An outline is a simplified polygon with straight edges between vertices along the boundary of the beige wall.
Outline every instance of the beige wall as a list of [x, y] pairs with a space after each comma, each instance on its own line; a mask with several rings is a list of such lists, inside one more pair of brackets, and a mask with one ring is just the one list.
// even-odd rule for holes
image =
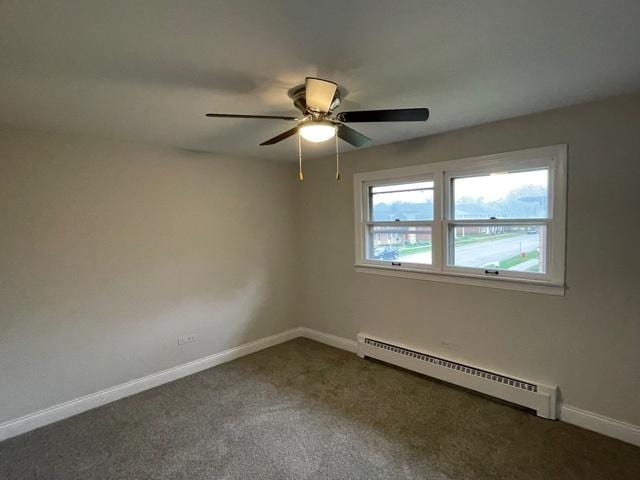
[[[0, 136], [0, 422], [290, 328], [299, 322], [291, 316], [294, 283], [293, 200], [296, 170], [290, 165], [232, 158], [68, 136], [4, 130]], [[178, 347], [177, 336], [197, 333], [197, 342]]]
[[[332, 181], [334, 158], [306, 162], [305, 183], [298, 188], [298, 234], [303, 250], [301, 269], [302, 290], [297, 314], [305, 326], [352, 339], [362, 331], [526, 378], [559, 385], [564, 403], [639, 425], [640, 421], [640, 96], [630, 96], [493, 123], [436, 136], [349, 153], [342, 157], [343, 182]], [[567, 279], [568, 292], [562, 297], [354, 273], [354, 235], [352, 189], [352, 173], [502, 152], [559, 143], [569, 144]], [[441, 346], [444, 341], [459, 345], [455, 352]], [[380, 127], [362, 126], [372, 137]]]
[[[350, 338], [363, 331], [520, 376], [559, 385], [567, 404], [640, 425], [640, 253], [640, 187], [640, 96], [631, 96], [529, 116], [416, 140], [346, 154], [342, 157], [343, 181], [335, 183], [333, 158], [306, 162], [304, 184], [295, 183], [294, 166], [77, 137], [12, 130], [0, 131], [0, 422], [300, 325]], [[567, 296], [559, 297], [354, 273], [352, 173], [513, 150], [558, 143], [569, 143]], [[197, 342], [178, 347], [177, 336], [197, 333]], [[458, 346], [455, 352], [442, 347], [443, 340]]]

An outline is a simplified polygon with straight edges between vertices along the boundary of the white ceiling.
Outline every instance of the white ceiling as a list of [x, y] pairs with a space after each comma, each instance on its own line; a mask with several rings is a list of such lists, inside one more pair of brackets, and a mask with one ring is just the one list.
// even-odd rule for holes
[[[76, 0], [62, 1], [0, 0], [0, 125], [83, 133], [208, 151], [287, 160], [296, 158], [295, 138], [270, 147], [258, 147], [258, 143], [292, 126], [287, 122], [204, 118], [206, 112], [269, 114], [297, 114], [285, 92], [309, 75], [335, 80], [349, 91], [342, 109], [359, 109], [428, 106], [432, 117], [427, 123], [353, 125], [381, 144], [640, 89], [640, 0], [596, 0], [348, 1], [258, 0], [244, 1]], [[331, 143], [305, 147], [308, 154], [328, 154], [332, 147]]]

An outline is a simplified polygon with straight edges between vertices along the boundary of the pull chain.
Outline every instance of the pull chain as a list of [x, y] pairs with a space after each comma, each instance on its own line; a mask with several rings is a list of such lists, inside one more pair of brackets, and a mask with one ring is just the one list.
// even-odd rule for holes
[[341, 177], [340, 174], [339, 155], [339, 148], [338, 137], [336, 133], [335, 137], [336, 151], [336, 181], [339, 181]]
[[299, 167], [299, 181], [302, 182], [304, 181], [304, 177], [302, 167], [302, 157], [301, 140], [301, 136], [299, 130], [298, 132], [298, 147]]

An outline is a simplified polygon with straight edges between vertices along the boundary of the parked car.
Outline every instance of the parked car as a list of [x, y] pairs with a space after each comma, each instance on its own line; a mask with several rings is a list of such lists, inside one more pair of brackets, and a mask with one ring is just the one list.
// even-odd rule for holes
[[374, 248], [373, 259], [384, 260], [393, 260], [397, 259], [399, 255], [397, 249], [389, 245], [385, 245]]

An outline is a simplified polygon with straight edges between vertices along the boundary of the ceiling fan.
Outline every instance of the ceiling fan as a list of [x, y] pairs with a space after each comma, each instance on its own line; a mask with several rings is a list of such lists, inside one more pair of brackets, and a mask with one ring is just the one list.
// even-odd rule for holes
[[289, 95], [293, 100], [294, 106], [302, 112], [303, 117], [235, 114], [207, 113], [206, 117], [241, 118], [293, 121], [299, 123], [295, 127], [280, 134], [260, 144], [261, 146], [274, 145], [294, 135], [299, 131], [301, 136], [310, 142], [321, 142], [333, 138], [336, 133], [339, 138], [356, 147], [362, 146], [372, 140], [361, 133], [349, 127], [346, 123], [425, 121], [429, 118], [429, 110], [425, 108], [418, 108], [383, 110], [370, 110], [343, 112], [333, 115], [333, 111], [340, 105], [341, 94], [337, 84], [333, 82], [319, 78], [307, 77], [304, 84], [290, 90]]
[[[429, 118], [429, 110], [425, 108], [419, 108], [351, 111], [334, 114], [334, 110], [340, 106], [342, 94], [337, 84], [327, 80], [307, 76], [305, 83], [289, 90], [288, 94], [296, 108], [301, 111], [302, 117], [285, 116], [207, 113], [206, 117], [259, 119], [293, 121], [298, 122], [296, 126], [260, 144], [262, 146], [273, 145], [299, 133], [298, 141], [300, 166], [300, 180], [302, 180], [301, 152], [300, 137], [312, 142], [323, 142], [335, 137], [337, 150], [337, 137], [355, 147], [360, 147], [372, 140], [366, 136], [345, 124], [349, 123], [425, 121]], [[339, 171], [336, 176], [339, 180]]]

